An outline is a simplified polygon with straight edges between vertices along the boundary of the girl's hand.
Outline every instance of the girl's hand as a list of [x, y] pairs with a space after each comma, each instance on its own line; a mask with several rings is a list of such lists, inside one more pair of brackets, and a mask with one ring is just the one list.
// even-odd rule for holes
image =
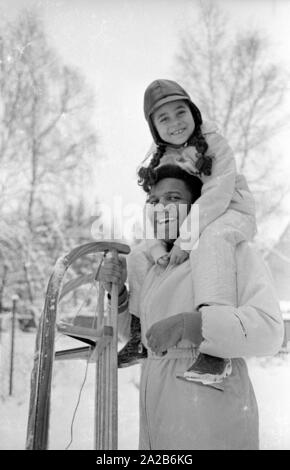
[[183, 335], [184, 326], [183, 313], [181, 313], [155, 323], [149, 329], [146, 334], [147, 342], [150, 349], [156, 354], [161, 355], [165, 352], [170, 348], [174, 346], [182, 339]]
[[104, 261], [100, 271], [99, 278], [105, 290], [111, 293], [112, 287], [112, 283], [119, 285], [119, 293], [123, 288], [124, 284], [127, 278], [127, 271], [126, 260], [123, 256], [119, 256], [118, 261], [112, 258], [106, 257]]
[[188, 259], [189, 258], [189, 254], [187, 251], [181, 250], [178, 246], [174, 245], [169, 255], [170, 258], [169, 263], [170, 266], [174, 265], [178, 265], [182, 263]]

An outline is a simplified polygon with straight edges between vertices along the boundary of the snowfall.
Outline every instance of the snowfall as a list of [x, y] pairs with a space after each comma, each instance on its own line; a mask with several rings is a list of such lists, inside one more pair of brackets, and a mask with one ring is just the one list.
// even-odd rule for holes
[[[79, 449], [88, 450], [93, 449], [95, 370], [94, 364], [89, 364], [87, 376], [82, 391], [74, 422], [73, 418], [86, 370], [86, 361], [82, 360], [55, 362], [53, 375], [51, 409], [49, 449]], [[1, 332], [0, 343], [0, 450], [20, 450], [25, 448], [30, 389], [30, 381], [35, 343], [35, 331], [23, 332], [17, 328], [15, 337], [14, 364], [12, 379], [12, 394], [9, 395], [11, 337], [9, 329]], [[252, 358], [247, 361], [259, 408], [260, 420], [260, 448], [269, 450], [290, 450], [290, 354], [285, 351], [274, 357], [262, 358]], [[138, 449], [138, 388], [140, 372], [140, 365], [119, 370], [119, 438], [118, 449]], [[72, 339], [74, 347], [82, 344]], [[57, 338], [56, 351], [62, 342]]]

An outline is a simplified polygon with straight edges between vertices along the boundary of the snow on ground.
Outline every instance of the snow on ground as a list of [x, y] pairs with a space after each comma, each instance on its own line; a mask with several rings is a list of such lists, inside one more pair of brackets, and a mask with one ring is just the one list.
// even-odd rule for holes
[[[13, 385], [13, 395], [9, 397], [10, 338], [8, 333], [2, 333], [0, 344], [0, 450], [16, 450], [25, 448], [26, 430], [28, 415], [30, 387], [30, 375], [32, 368], [35, 343], [35, 333], [23, 333], [17, 329], [15, 345], [15, 365]], [[54, 368], [51, 403], [50, 442], [49, 449], [65, 449], [69, 443], [71, 438], [70, 431], [73, 414], [77, 403], [80, 389], [84, 379], [86, 367], [86, 361], [58, 361], [54, 363]], [[119, 370], [119, 449], [138, 449], [138, 401], [139, 393], [135, 383], [139, 376], [139, 366]], [[95, 371], [94, 364], [89, 364], [87, 378], [81, 395], [81, 399], [73, 426], [73, 442], [69, 449], [93, 449], [94, 425], [94, 391]], [[74, 347], [84, 345], [77, 341], [71, 340], [71, 345], [68, 340], [65, 347]], [[63, 344], [56, 340], [56, 350], [63, 348]]]
[[[8, 331], [1, 334], [0, 343], [0, 450], [17, 449], [25, 449], [25, 444], [30, 388], [30, 375], [32, 364], [35, 340], [35, 333], [23, 333], [17, 329], [16, 336], [15, 365], [12, 397], [8, 396], [9, 382], [10, 339]], [[289, 397], [290, 383], [290, 354], [282, 354], [272, 358], [254, 358], [248, 361], [249, 370], [257, 397], [260, 415], [260, 434], [261, 448], [270, 450], [279, 449], [290, 450], [290, 401]], [[70, 428], [79, 393], [84, 377], [86, 365], [86, 361], [60, 361], [55, 363], [53, 381], [50, 432], [50, 449], [65, 449], [70, 441]], [[140, 372], [139, 365], [119, 371], [119, 449], [138, 449], [138, 390], [136, 386]], [[93, 449], [94, 389], [95, 374], [94, 365], [90, 364], [73, 428], [73, 441], [69, 449]], [[63, 347], [56, 343], [56, 349]], [[81, 344], [74, 341], [73, 346]]]
[[290, 354], [283, 353], [271, 358], [254, 358], [248, 361], [249, 372], [254, 388], [259, 408], [260, 424], [260, 443], [261, 449], [290, 450], [290, 444]]

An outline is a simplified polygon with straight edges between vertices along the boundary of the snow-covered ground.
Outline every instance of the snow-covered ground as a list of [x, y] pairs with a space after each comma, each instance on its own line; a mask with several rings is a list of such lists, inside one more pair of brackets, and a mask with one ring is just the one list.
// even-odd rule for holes
[[[262, 449], [290, 449], [290, 354], [285, 354], [270, 358], [253, 358], [248, 363], [250, 373], [256, 393], [260, 414], [260, 437]], [[1, 333], [0, 346], [1, 357], [0, 364], [0, 449], [25, 449], [25, 443], [30, 387], [30, 376], [35, 340], [35, 333], [23, 333], [17, 329], [16, 336], [15, 365], [12, 397], [8, 397], [9, 385], [9, 367], [10, 341], [9, 332]], [[84, 377], [86, 365], [85, 361], [55, 362], [53, 382], [50, 433], [50, 449], [63, 449], [69, 444], [72, 419], [79, 393]], [[138, 443], [138, 391], [137, 386], [139, 374], [139, 365], [119, 371], [119, 449], [137, 449]], [[73, 428], [73, 441], [69, 449], [93, 449], [94, 386], [95, 376], [94, 365], [90, 364]]]

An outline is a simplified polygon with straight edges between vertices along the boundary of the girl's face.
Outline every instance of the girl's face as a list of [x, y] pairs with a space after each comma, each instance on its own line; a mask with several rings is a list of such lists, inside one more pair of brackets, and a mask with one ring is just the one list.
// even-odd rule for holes
[[192, 134], [195, 128], [195, 123], [190, 109], [186, 101], [180, 100], [167, 103], [161, 106], [153, 113], [153, 123], [161, 139], [169, 144], [178, 145], [182, 145], [187, 142], [187, 141]]

